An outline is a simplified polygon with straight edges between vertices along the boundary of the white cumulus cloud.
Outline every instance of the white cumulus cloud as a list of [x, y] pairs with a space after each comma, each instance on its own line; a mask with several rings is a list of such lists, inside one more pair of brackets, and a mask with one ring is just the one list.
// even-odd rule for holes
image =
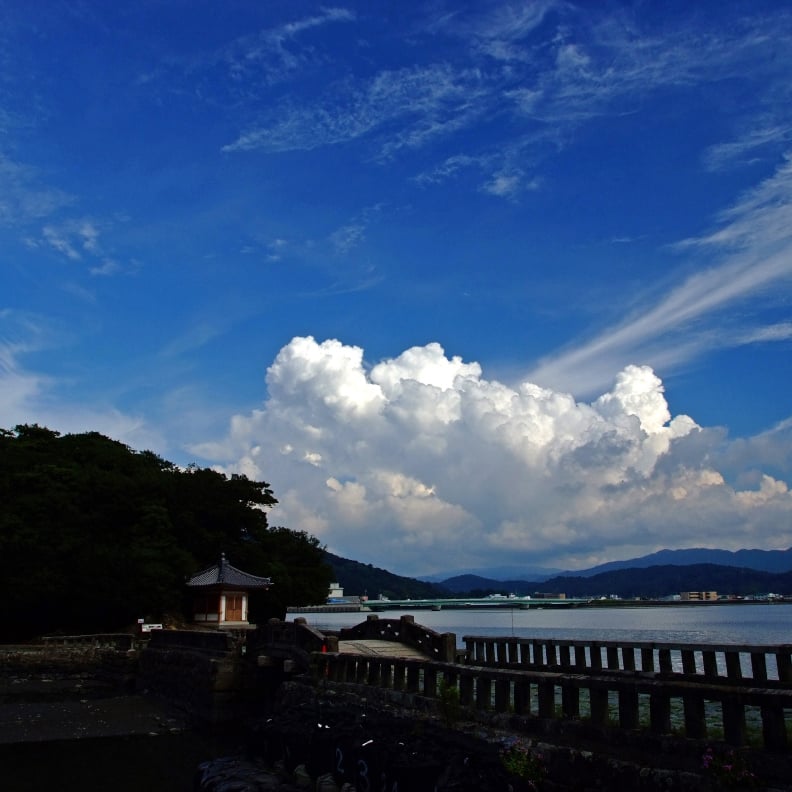
[[613, 388], [588, 404], [526, 381], [511, 386], [485, 378], [479, 364], [448, 356], [438, 343], [429, 343], [368, 367], [362, 348], [299, 336], [282, 348], [267, 373], [268, 397], [260, 410], [233, 418], [226, 439], [192, 449], [204, 457], [225, 460], [225, 467], [270, 482], [280, 502], [272, 522], [315, 533], [331, 551], [408, 574], [508, 562], [545, 563], [573, 568], [624, 555], [692, 544], [736, 548], [745, 546], [786, 547], [792, 543], [792, 496], [786, 483], [767, 474], [740, 491], [734, 483], [735, 458], [719, 466], [724, 440], [720, 434], [700, 428], [688, 415], [671, 416], [661, 380], [647, 366], [627, 366], [616, 376]]

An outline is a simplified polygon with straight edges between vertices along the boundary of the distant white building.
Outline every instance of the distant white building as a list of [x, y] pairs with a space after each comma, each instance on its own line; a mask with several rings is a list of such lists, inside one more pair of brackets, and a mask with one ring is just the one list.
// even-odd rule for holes
[[680, 599], [683, 601], [714, 601], [718, 600], [718, 596], [717, 591], [689, 591], [680, 593]]
[[344, 600], [344, 591], [338, 582], [332, 582], [330, 585], [327, 601], [330, 602]]

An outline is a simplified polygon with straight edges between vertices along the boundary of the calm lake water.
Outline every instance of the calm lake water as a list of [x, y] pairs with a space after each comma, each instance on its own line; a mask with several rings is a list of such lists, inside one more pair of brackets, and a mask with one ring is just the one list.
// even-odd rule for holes
[[[792, 643], [792, 604], [762, 604], [755, 604], [652, 607], [590, 607], [567, 609], [490, 609], [433, 611], [429, 610], [398, 610], [379, 612], [379, 618], [397, 619], [406, 614], [413, 615], [416, 622], [439, 632], [456, 633], [458, 646], [463, 646], [462, 637], [468, 635], [534, 637], [565, 639], [643, 641], [667, 641], [685, 643], [715, 643], [766, 644], [771, 645]], [[367, 613], [303, 613], [310, 625], [318, 629], [337, 629], [355, 625], [366, 619]], [[287, 619], [291, 620], [302, 614], [288, 614]]]

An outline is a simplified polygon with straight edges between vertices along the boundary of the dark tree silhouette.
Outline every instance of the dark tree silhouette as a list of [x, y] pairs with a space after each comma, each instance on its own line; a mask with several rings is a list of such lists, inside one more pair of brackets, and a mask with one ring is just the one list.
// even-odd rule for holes
[[274, 587], [251, 602], [252, 617], [282, 616], [286, 605], [323, 602], [332, 574], [317, 540], [307, 534], [268, 526], [267, 509], [277, 502], [268, 484], [193, 466], [183, 470], [149, 451], [137, 452], [96, 432], [65, 435], [37, 425], [21, 425], [12, 430], [0, 430], [0, 599], [4, 616], [0, 622], [0, 641], [60, 630], [71, 631], [120, 629], [140, 618], [161, 619], [165, 614], [178, 612], [185, 602], [185, 580], [191, 573], [216, 562], [223, 551], [234, 565], [257, 575], [273, 577]]

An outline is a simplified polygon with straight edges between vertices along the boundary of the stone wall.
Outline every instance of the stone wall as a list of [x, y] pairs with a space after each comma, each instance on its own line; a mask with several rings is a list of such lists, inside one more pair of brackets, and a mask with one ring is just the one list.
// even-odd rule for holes
[[140, 655], [138, 670], [138, 688], [165, 700], [199, 722], [217, 724], [236, 718], [244, 691], [250, 686], [250, 670], [244, 660], [241, 644], [225, 632], [179, 631], [163, 631], [153, 634], [150, 643]]

